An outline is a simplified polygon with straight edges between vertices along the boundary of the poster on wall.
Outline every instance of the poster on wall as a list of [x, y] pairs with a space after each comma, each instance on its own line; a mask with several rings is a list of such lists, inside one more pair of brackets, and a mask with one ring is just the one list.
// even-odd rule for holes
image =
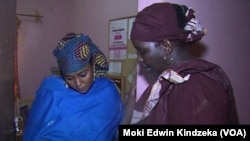
[[116, 60], [126, 59], [127, 57], [127, 52], [126, 48], [110, 48], [109, 51], [109, 59]]
[[127, 54], [126, 49], [127, 51], [127, 42], [128, 24], [128, 19], [126, 18], [127, 19], [122, 19], [110, 21], [110, 43], [109, 47], [110, 55], [110, 59], [115, 59], [117, 60], [122, 59], [126, 59]]
[[121, 74], [122, 72], [122, 62], [112, 61], [109, 63], [109, 69], [108, 73], [113, 74]]

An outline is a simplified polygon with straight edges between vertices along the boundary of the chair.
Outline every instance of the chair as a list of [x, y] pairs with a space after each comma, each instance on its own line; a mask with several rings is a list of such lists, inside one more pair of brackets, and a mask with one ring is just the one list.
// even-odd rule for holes
[[21, 115], [23, 119], [24, 125], [26, 125], [29, 112], [29, 106], [27, 105], [23, 105], [25, 106], [20, 107], [20, 115]]

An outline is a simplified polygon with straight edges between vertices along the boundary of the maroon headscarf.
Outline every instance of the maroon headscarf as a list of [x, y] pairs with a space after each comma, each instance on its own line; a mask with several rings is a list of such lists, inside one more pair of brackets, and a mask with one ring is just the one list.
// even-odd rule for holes
[[[185, 7], [187, 6], [168, 3], [155, 3], [145, 8], [137, 14], [136, 18], [133, 25], [131, 33], [131, 39], [142, 41], [160, 41], [166, 38], [170, 40], [179, 40], [187, 42], [192, 42], [201, 39], [202, 36], [204, 36], [204, 30], [201, 26], [199, 22], [200, 21], [195, 20], [194, 11], [190, 8]], [[183, 20], [182, 23], [183, 21], [184, 26], [180, 28], [180, 20]], [[180, 10], [178, 11], [175, 6], [178, 6]], [[183, 19], [179, 18], [184, 17]]]

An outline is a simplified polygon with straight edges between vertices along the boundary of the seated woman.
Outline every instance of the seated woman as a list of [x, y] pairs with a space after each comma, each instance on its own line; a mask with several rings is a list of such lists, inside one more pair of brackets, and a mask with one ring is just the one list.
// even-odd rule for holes
[[59, 41], [53, 53], [57, 59], [57, 61], [61, 74], [60, 76], [51, 75], [44, 79], [39, 89], [37, 90], [36, 97], [33, 103], [29, 114], [27, 126], [26, 127], [24, 133], [23, 141], [71, 141], [109, 141], [114, 140], [117, 134], [118, 126], [123, 118], [123, 106], [119, 92], [114, 83], [109, 79], [104, 76], [108, 69], [108, 64], [104, 55], [88, 36], [81, 34], [69, 33]]

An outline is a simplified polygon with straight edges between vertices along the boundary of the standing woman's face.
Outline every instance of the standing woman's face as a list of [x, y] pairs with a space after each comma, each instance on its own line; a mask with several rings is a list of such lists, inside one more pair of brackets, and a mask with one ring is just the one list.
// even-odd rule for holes
[[160, 75], [166, 68], [166, 66], [163, 58], [164, 58], [165, 53], [162, 47], [158, 46], [156, 46], [156, 42], [146, 42], [142, 41], [132, 40], [132, 42], [137, 51], [138, 55], [138, 61], [141, 62], [143, 67], [153, 75]]
[[63, 74], [63, 76], [66, 82], [69, 86], [69, 87], [78, 92], [82, 94], [86, 93], [90, 88], [91, 87], [93, 82], [94, 72], [92, 66], [89, 64], [87, 64], [84, 68], [79, 71], [75, 73], [67, 74]]

